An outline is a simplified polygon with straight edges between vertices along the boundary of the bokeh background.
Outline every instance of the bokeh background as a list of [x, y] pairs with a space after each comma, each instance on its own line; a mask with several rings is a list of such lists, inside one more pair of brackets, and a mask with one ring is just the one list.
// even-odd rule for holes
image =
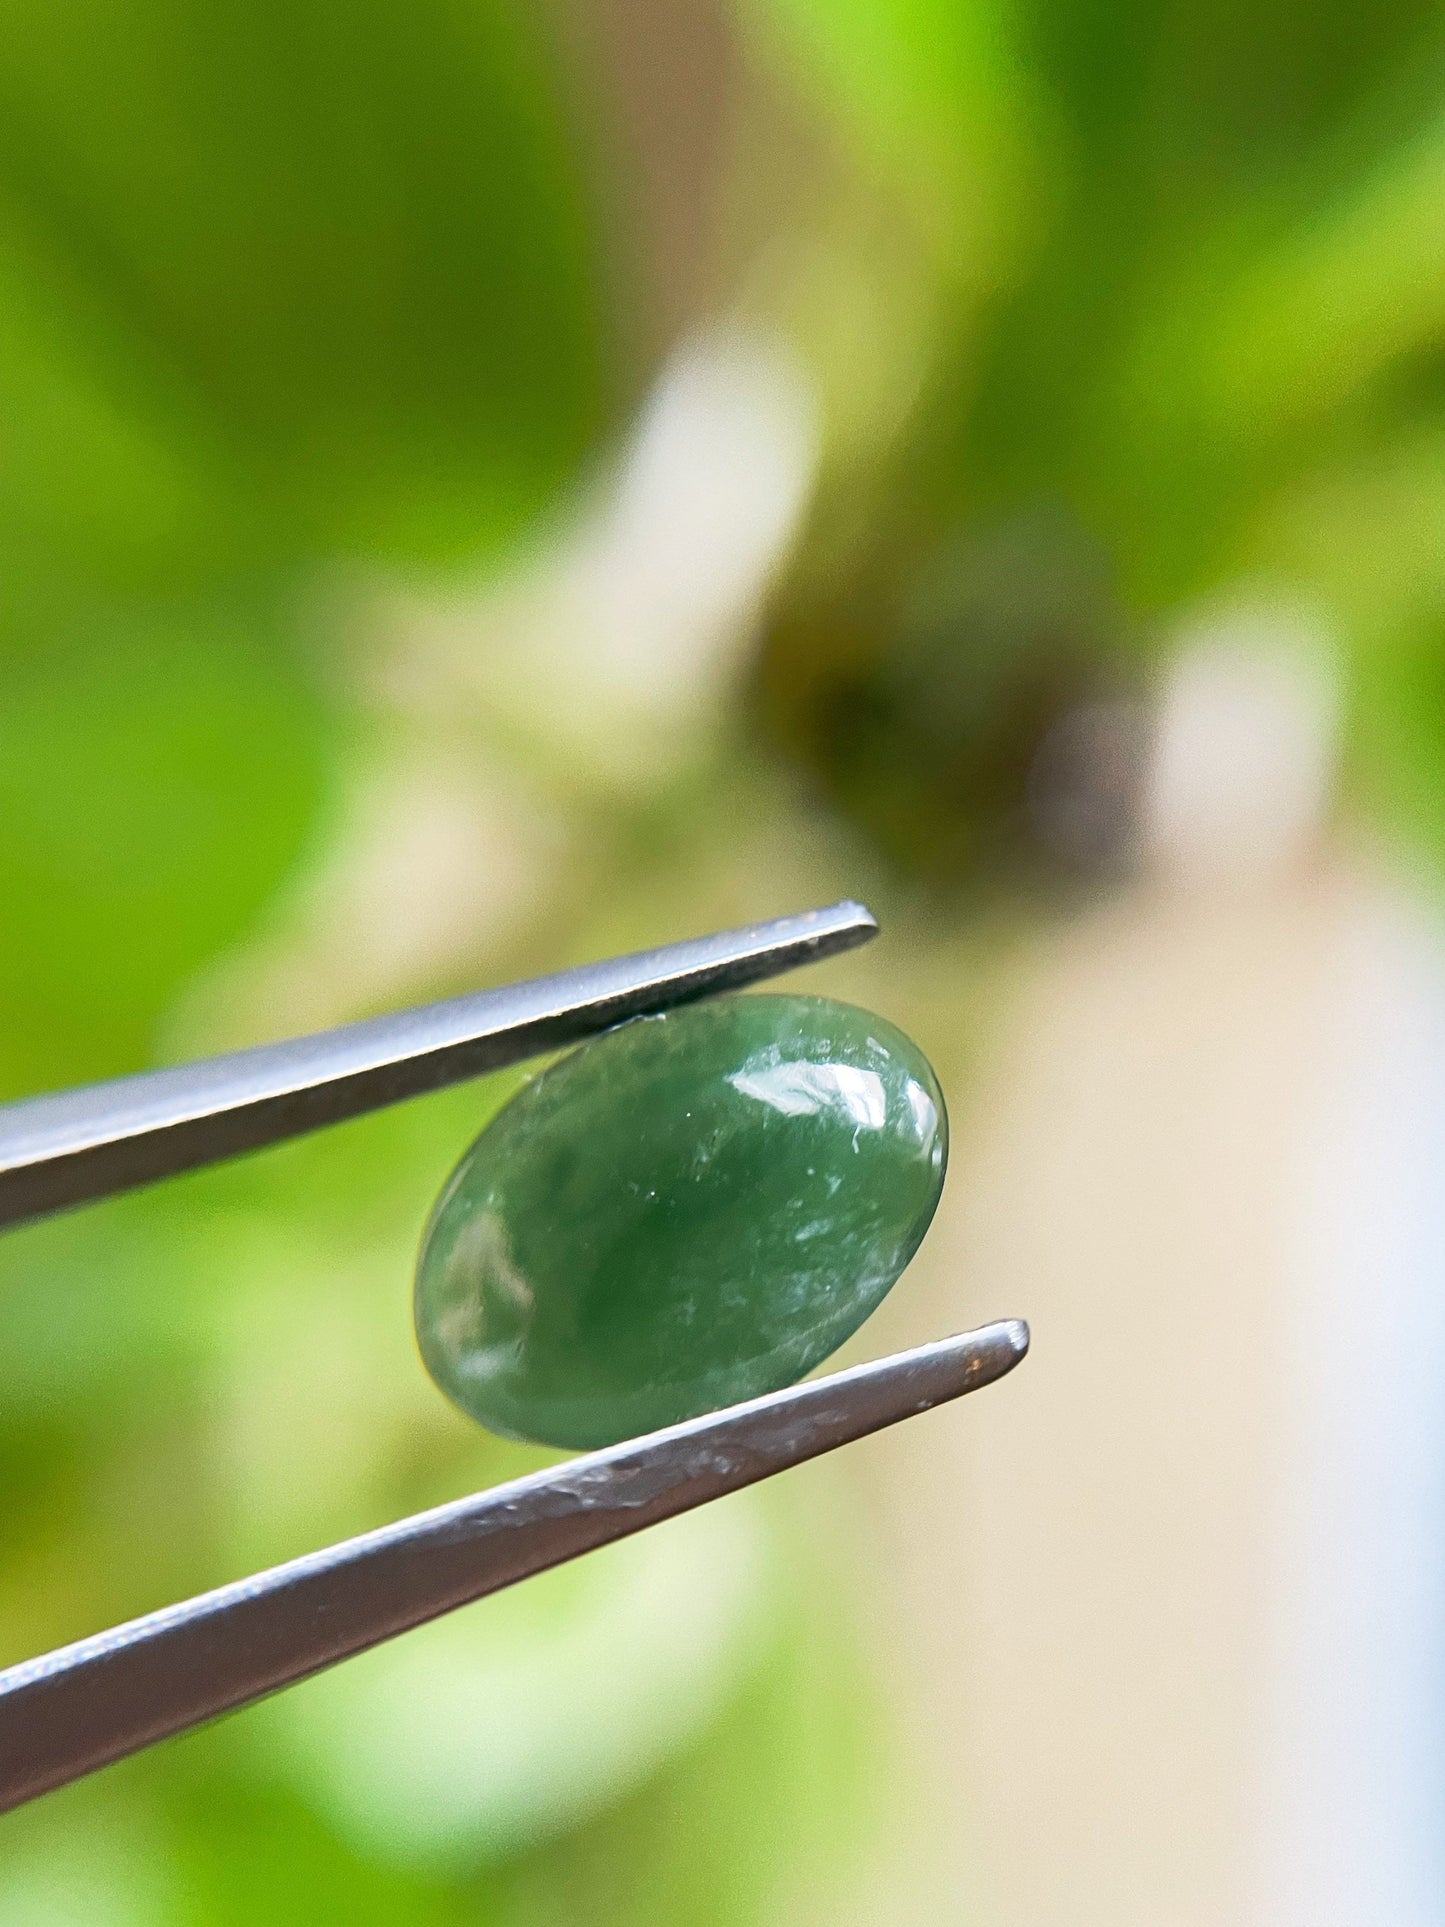
[[[264, 1705], [0, 1820], [0, 1927], [783, 1927], [1431, 1927], [1445, 1916], [1445, 941], [1436, 905], [1445, 846], [1445, 26], [1434, 6], [1093, 0], [114, 0], [0, 4], [0, 1096], [115, 1075], [832, 899], [863, 896], [885, 924], [877, 945], [810, 978], [909, 1027], [939, 1066], [955, 1123], [954, 1169], [935, 1231], [855, 1355], [1008, 1313], [1032, 1319], [1035, 1355], [997, 1390], [467, 1611]], [[516, 1081], [500, 1078], [0, 1239], [0, 1664], [537, 1462], [453, 1414], [414, 1357], [408, 1295], [418, 1231], [441, 1178]]]

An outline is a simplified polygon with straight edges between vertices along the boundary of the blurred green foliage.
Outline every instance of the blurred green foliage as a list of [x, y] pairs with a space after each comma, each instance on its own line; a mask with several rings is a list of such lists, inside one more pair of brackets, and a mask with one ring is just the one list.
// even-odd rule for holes
[[[1397, 826], [1445, 851], [1434, 777], [1445, 749], [1437, 674], [1445, 612], [1438, 558], [1440, 372], [1445, 336], [1445, 37], [1436, 11], [1412, 2], [1378, 9], [1090, 5], [1062, 1], [826, 6], [771, 0], [763, 11], [776, 57], [853, 132], [899, 218], [912, 218], [931, 353], [914, 396], [866, 461], [830, 477], [805, 555], [775, 613], [762, 680], [763, 712], [775, 732], [906, 868], [956, 883], [1001, 844], [1016, 862], [1030, 746], [1015, 739], [1086, 692], [1137, 679], [1181, 608], [1245, 582], [1331, 610], [1348, 658], [1357, 779]], [[919, 754], [901, 759], [899, 717], [963, 680], [974, 684], [980, 719], [918, 731]], [[896, 274], [897, 247], [879, 250], [871, 208], [858, 237]], [[914, 808], [870, 768], [897, 771]]]
[[246, 933], [297, 856], [325, 789], [326, 733], [322, 705], [269, 612], [229, 606], [110, 620], [97, 635], [82, 627], [13, 662], [5, 673], [0, 753], [0, 899], [10, 940], [0, 946], [0, 1088], [8, 1095], [134, 1068], [148, 1060], [162, 1013], [200, 966]]
[[[345, 820], [352, 778], [393, 745], [337, 648], [329, 585], [487, 563], [510, 552], [598, 454], [645, 370], [631, 337], [625, 156], [600, 144], [599, 88], [564, 35], [502, 0], [396, 6], [116, 4], [86, 13], [17, 0], [0, 34], [0, 1086], [4, 1096], [132, 1070], [208, 1031], [187, 1000], [266, 932]], [[131, 1924], [634, 1920], [638, 1909], [702, 1927], [759, 1917], [813, 1865], [832, 1867], [871, 1768], [849, 1632], [819, 1613], [763, 1507], [560, 1575], [409, 1646], [0, 1821], [0, 1924]], [[0, 1246], [0, 1652], [5, 1661], [535, 1462], [463, 1424], [424, 1381], [410, 1345], [408, 1287], [418, 1232], [441, 1175], [508, 1088], [495, 1079], [237, 1166], [10, 1235]], [[400, 1694], [409, 1749], [384, 1740]], [[379, 1783], [358, 1779], [368, 1743], [386, 1764]]]
[[[270, 953], [304, 924], [365, 768], [418, 753], [416, 719], [378, 699], [336, 585], [446, 587], [508, 565], [590, 481], [647, 377], [642, 308], [650, 189], [688, 139], [651, 76], [648, 30], [588, 38], [579, 8], [540, 14], [505, 0], [214, 0], [6, 0], [0, 11], [0, 1096], [105, 1075], [287, 1019]], [[726, 16], [688, 0], [702, 50], [731, 36], [733, 65], [709, 76], [736, 147], [686, 221], [715, 236], [714, 289], [743, 261], [749, 310], [796, 335], [826, 406], [822, 472], [813, 517], [768, 606], [753, 716], [898, 872], [948, 887], [1019, 868], [1037, 745], [1070, 706], [1138, 688], [1171, 624], [1198, 599], [1259, 581], [1329, 609], [1346, 659], [1356, 784], [1385, 816], [1445, 854], [1445, 29], [1429, 7], [1052, 0], [749, 0]], [[510, 1683], [491, 1720], [426, 1701], [440, 1754], [479, 1776], [441, 1845], [428, 1829], [425, 1760], [378, 1793], [347, 1772], [415, 1675], [386, 1655], [0, 1821], [0, 1924], [608, 1922], [760, 1927], [849, 1879], [888, 1778], [888, 1741], [838, 1577], [780, 1498], [680, 1542], [483, 1607], [416, 1666]], [[417, 1233], [438, 1181], [505, 1090], [464, 1091], [0, 1241], [0, 1660], [7, 1661], [530, 1462], [451, 1415], [410, 1358], [407, 1286]], [[545, 967], [688, 919], [700, 870], [753, 869], [737, 732], [646, 796], [556, 785], [573, 867], [530, 925], [478, 955], [475, 975]], [[447, 765], [505, 766], [529, 801], [555, 777], [445, 716]], [[662, 1600], [679, 1639], [636, 1639]], [[450, 988], [451, 956], [408, 989]]]
[[432, 0], [403, 12], [387, 2], [141, 6], [122, 0], [84, 12], [20, 0], [7, 8], [0, 80], [0, 382], [9, 428], [4, 500], [17, 535], [113, 581], [176, 580], [301, 556], [454, 553], [516, 529], [568, 475], [606, 416], [608, 352], [598, 197], [560, 66], [536, 25], [497, 0]]

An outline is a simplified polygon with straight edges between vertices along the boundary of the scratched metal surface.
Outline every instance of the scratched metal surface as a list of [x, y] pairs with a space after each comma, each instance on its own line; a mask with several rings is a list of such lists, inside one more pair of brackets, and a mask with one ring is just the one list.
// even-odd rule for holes
[[0, 1673], [0, 1812], [130, 1753], [263, 1696], [480, 1597], [990, 1383], [1012, 1369], [1028, 1350], [1027, 1326], [1008, 1320], [875, 1361], [573, 1460], [559, 1467], [411, 1517], [160, 1611]]

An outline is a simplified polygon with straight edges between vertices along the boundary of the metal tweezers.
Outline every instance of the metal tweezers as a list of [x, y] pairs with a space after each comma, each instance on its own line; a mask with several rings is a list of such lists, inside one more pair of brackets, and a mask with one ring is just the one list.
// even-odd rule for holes
[[[0, 1671], [0, 1812], [283, 1687], [480, 1597], [987, 1384], [1013, 1368], [1028, 1348], [1027, 1326], [1010, 1320], [916, 1348], [653, 1433], [371, 1531]], [[0, 1225], [21, 1222], [255, 1149], [547, 1052], [635, 1017], [743, 986], [866, 942], [878, 928], [868, 910], [847, 901], [819, 911], [644, 952], [286, 1042], [0, 1107]]]

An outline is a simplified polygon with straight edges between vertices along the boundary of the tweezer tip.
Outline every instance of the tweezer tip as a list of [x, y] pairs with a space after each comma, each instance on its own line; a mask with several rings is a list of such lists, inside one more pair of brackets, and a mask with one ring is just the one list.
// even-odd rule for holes
[[1021, 1319], [1005, 1320], [1005, 1334], [1014, 1354], [1015, 1360], [1021, 1360], [1027, 1353], [1030, 1347], [1031, 1335], [1028, 1323]]
[[865, 904], [853, 899], [844, 899], [833, 906], [835, 913], [844, 918], [852, 925], [860, 930], [873, 934], [877, 933], [879, 926], [877, 918]]

